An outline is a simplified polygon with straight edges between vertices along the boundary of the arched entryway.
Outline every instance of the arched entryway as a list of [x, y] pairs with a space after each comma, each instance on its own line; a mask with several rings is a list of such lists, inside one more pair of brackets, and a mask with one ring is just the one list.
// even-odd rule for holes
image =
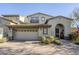
[[57, 24], [55, 28], [55, 36], [61, 39], [64, 39], [64, 28], [63, 24]]

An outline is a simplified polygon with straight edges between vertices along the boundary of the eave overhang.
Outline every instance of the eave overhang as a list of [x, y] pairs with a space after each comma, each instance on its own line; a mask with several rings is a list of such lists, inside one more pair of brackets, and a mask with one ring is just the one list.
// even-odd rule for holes
[[51, 25], [43, 24], [37, 24], [39, 25], [35, 24], [37, 25], [33, 24], [19, 24], [15, 25], [6, 25], [10, 28], [46, 28], [51, 27]]

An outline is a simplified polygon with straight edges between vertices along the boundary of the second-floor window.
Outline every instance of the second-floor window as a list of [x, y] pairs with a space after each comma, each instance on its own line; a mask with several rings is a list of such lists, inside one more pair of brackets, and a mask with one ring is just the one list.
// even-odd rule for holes
[[45, 17], [41, 17], [41, 20], [44, 21], [45, 21]]
[[31, 17], [31, 18], [30, 22], [33, 23], [39, 23], [39, 17]]

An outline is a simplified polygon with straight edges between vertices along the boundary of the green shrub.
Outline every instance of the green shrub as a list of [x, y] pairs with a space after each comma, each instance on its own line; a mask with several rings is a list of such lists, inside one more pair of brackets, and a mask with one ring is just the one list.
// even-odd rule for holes
[[48, 39], [47, 39], [43, 42], [46, 44], [50, 44], [52, 42]]
[[78, 45], [79, 45], [79, 37], [78, 37], [74, 40], [73, 41], [74, 43]]
[[46, 37], [44, 36], [40, 38], [41, 43], [48, 44], [50, 44], [52, 42], [50, 38], [51, 37]]
[[51, 41], [53, 42], [55, 40], [55, 36], [50, 36]]
[[9, 40], [5, 37], [4, 37], [0, 39], [0, 43], [3, 43], [8, 41]]
[[44, 37], [40, 37], [40, 39], [41, 43], [48, 44], [54, 43], [58, 45], [62, 44], [61, 43], [59, 39], [57, 37], [53, 36], [48, 37], [42, 36]]
[[46, 37], [45, 36], [41, 37], [41, 41], [40, 39], [41, 43], [44, 43], [46, 39]]
[[54, 39], [54, 43], [58, 45], [62, 45], [61, 44], [60, 40], [56, 39], [55, 41]]
[[74, 42], [72, 43], [79, 44], [79, 33], [75, 32], [72, 33], [68, 35], [70, 35], [69, 38], [70, 39]]
[[71, 34], [73, 33], [69, 34], [69, 40], [72, 40], [73, 38], [73, 34]]
[[54, 36], [50, 36], [50, 37], [52, 41], [52, 43], [54, 43], [58, 45], [62, 45], [61, 44], [60, 40], [56, 37]]

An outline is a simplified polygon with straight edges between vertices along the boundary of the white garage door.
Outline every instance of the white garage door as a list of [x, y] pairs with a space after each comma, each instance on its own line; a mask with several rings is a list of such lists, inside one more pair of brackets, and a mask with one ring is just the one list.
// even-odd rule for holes
[[38, 34], [37, 30], [17, 30], [15, 33], [14, 39], [19, 40], [38, 40]]

